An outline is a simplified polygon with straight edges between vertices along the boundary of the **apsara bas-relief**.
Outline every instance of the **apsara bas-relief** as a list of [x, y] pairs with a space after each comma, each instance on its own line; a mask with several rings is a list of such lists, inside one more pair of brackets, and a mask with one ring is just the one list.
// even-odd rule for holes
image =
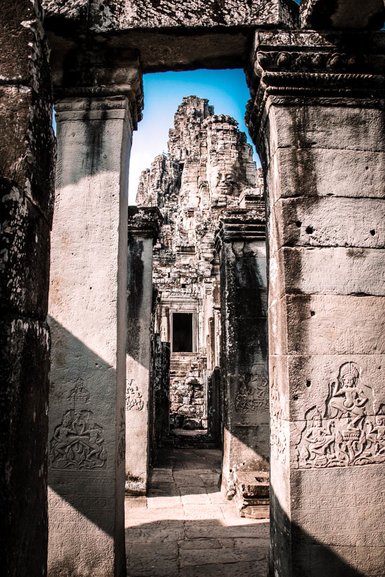
[[306, 411], [304, 425], [299, 433], [299, 440], [296, 446], [296, 462], [298, 468], [318, 468], [376, 464], [385, 463], [385, 404], [376, 402], [372, 388], [362, 383], [360, 367], [354, 362], [346, 362], [341, 365], [336, 379], [329, 384], [329, 389], [323, 410], [315, 406]]
[[133, 379], [130, 379], [127, 384], [126, 391], [126, 411], [134, 410], [141, 411], [144, 409], [144, 403], [143, 396], [139, 389], [137, 385], [134, 385]]
[[288, 445], [287, 436], [283, 425], [284, 421], [283, 417], [284, 413], [283, 406], [284, 401], [277, 385], [274, 367], [273, 370], [272, 383], [270, 391], [270, 427], [271, 449], [271, 456], [283, 464], [286, 464], [286, 454]]
[[89, 409], [90, 394], [80, 378], [71, 390], [67, 398], [69, 406], [63, 415], [60, 424], [56, 426], [50, 442], [49, 451], [51, 468], [56, 469], [82, 470], [105, 468], [107, 460], [103, 428], [95, 422], [94, 413]]
[[268, 386], [268, 382], [267, 378], [261, 375], [253, 374], [247, 374], [240, 376], [233, 376], [232, 379], [236, 381], [237, 391], [235, 398], [235, 410], [239, 413], [244, 414], [262, 409], [268, 410], [267, 409], [269, 405]]

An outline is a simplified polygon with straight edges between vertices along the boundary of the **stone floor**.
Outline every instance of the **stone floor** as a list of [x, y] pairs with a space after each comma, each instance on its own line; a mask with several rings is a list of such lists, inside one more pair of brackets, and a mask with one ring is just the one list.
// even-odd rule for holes
[[233, 503], [224, 499], [218, 488], [221, 457], [220, 451], [209, 449], [170, 449], [160, 456], [158, 467], [153, 469], [148, 498], [126, 498], [126, 525], [127, 577], [267, 577], [267, 555], [269, 539], [268, 522], [239, 518]]

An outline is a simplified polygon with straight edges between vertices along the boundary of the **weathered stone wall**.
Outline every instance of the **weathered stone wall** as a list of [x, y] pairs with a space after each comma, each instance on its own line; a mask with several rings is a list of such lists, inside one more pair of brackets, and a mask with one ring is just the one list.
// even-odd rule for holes
[[261, 197], [262, 191], [261, 177], [252, 158], [252, 152], [243, 133], [239, 132], [236, 121], [228, 116], [216, 115], [206, 99], [185, 97], [175, 116], [174, 126], [169, 133], [168, 154], [157, 157], [149, 170], [142, 174], [138, 189], [137, 202], [144, 206], [159, 206], [164, 218], [159, 243], [155, 248], [154, 261], [154, 282], [158, 292], [158, 323], [163, 340], [172, 341], [172, 314], [176, 312], [189, 312], [193, 314], [193, 351], [177, 352], [171, 350], [170, 381], [170, 405], [176, 428], [194, 428], [207, 429], [208, 414], [207, 395], [207, 382], [214, 368], [219, 362], [218, 317], [215, 313], [215, 308], [219, 309], [219, 275], [214, 260], [214, 237], [223, 211], [230, 207], [237, 207], [249, 197], [250, 202]]
[[16, 3], [3, 2], [1, 8], [0, 33], [0, 191], [1, 195], [0, 288], [1, 325], [0, 330], [1, 382], [0, 405], [0, 563], [5, 576], [40, 577], [46, 574], [47, 530], [46, 477], [47, 406], [48, 398], [49, 334], [46, 322], [49, 263], [49, 237], [52, 213], [53, 181], [53, 136], [51, 126], [50, 72], [39, 3], [23, 0]]

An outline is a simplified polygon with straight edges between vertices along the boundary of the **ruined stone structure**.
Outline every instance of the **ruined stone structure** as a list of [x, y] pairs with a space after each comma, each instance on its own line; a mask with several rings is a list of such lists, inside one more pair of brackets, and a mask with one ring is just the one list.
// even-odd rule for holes
[[[261, 205], [263, 185], [261, 175], [252, 159], [252, 152], [244, 134], [239, 132], [235, 120], [227, 116], [217, 116], [207, 100], [191, 96], [184, 98], [175, 115], [174, 128], [170, 130], [167, 154], [156, 157], [150, 169], [141, 174], [136, 202], [141, 206], [158, 206], [164, 216], [159, 240], [154, 250], [154, 285], [157, 291], [158, 301], [156, 312], [155, 331], [160, 334], [162, 341], [171, 343], [170, 399], [171, 427], [177, 429], [195, 429], [207, 434], [209, 420], [218, 419], [219, 406], [208, 406], [208, 384], [212, 379], [214, 368], [220, 366], [220, 310], [219, 267], [215, 258], [215, 233], [225, 212], [241, 207]], [[217, 442], [219, 434], [216, 430]]]
[[[0, 107], [1, 261], [2, 361], [1, 422], [1, 566], [8, 576], [40, 577], [46, 574], [47, 524], [47, 479], [50, 485], [49, 569], [51, 577], [85, 575], [116, 577], [125, 574], [123, 511], [125, 472], [123, 460], [127, 364], [127, 182], [129, 145], [142, 108], [141, 73], [149, 71], [238, 66], [246, 69], [251, 97], [247, 113], [250, 132], [262, 159], [267, 199], [270, 424], [271, 572], [275, 577], [383, 577], [385, 549], [384, 518], [384, 296], [384, 171], [384, 64], [384, 0], [303, 0], [300, 7], [290, 0], [218, 1], [44, 0], [45, 20], [38, 0], [2, 2], [0, 29]], [[56, 190], [52, 236], [50, 305], [51, 345], [46, 324], [53, 145], [50, 128], [51, 86], [58, 114]], [[47, 433], [48, 369], [51, 349], [50, 425]], [[46, 445], [51, 471], [47, 478]]]

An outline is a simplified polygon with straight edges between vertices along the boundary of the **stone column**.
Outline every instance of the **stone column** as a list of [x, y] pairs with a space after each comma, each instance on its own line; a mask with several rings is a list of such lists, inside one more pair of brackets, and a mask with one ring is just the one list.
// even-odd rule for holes
[[222, 481], [223, 490], [230, 496], [234, 495], [237, 471], [266, 471], [268, 467], [269, 445], [269, 428], [267, 366], [266, 301], [266, 266], [264, 209], [262, 205], [259, 214], [253, 217], [247, 214], [246, 210], [239, 209], [222, 218], [216, 244], [220, 260], [221, 318], [222, 325], [221, 336], [221, 365], [224, 413], [224, 435]]
[[18, 2], [2, 2], [0, 25], [0, 228], [0, 355], [1, 377], [0, 404], [0, 561], [2, 576], [41, 577], [46, 575], [47, 535], [47, 470], [46, 461], [49, 348], [49, 335], [46, 323], [49, 267], [49, 241], [52, 212], [54, 143], [51, 122], [52, 102], [48, 58], [38, 1], [22, 0]]
[[161, 341], [159, 334], [154, 334], [152, 341], [152, 355], [151, 382], [150, 386], [152, 399], [152, 404], [150, 420], [151, 442], [151, 464], [155, 464], [158, 449], [162, 446], [163, 438], [169, 434], [169, 412], [170, 414], [169, 399], [170, 369], [170, 343]]
[[137, 495], [146, 494], [148, 475], [150, 438], [149, 437], [149, 420], [151, 416], [150, 377], [151, 353], [151, 337], [153, 288], [152, 279], [153, 257], [153, 244], [158, 236], [161, 219], [160, 211], [156, 208], [140, 208], [130, 205], [128, 219], [128, 282], [127, 299], [128, 303], [127, 344], [127, 351], [126, 414], [126, 492]]
[[267, 179], [269, 217], [269, 363], [271, 423], [272, 576], [319, 577], [327, 575], [379, 577], [384, 574], [385, 538], [383, 478], [385, 473], [385, 213], [384, 188], [385, 165], [383, 35], [371, 33], [321, 33], [304, 31], [277, 34], [257, 33], [254, 66], [254, 99], [249, 108], [249, 125], [262, 156]]
[[115, 577], [125, 575], [124, 513], [126, 327], [128, 166], [132, 131], [136, 122], [136, 110], [132, 103], [130, 92], [106, 96], [93, 96], [84, 89], [84, 96], [62, 98], [56, 105], [58, 153], [56, 183], [57, 192], [52, 237], [51, 283], [49, 309], [52, 340], [52, 362], [49, 423], [49, 574], [53, 577], [61, 575], [92, 575], [96, 577]]

